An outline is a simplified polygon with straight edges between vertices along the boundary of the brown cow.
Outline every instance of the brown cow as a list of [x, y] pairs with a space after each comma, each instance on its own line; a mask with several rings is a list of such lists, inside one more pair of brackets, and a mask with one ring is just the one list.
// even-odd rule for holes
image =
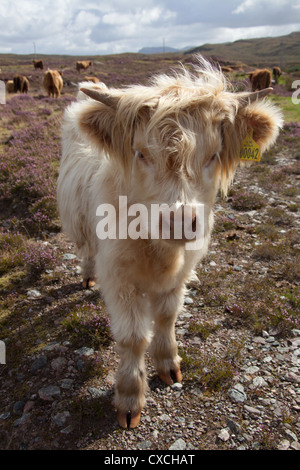
[[84, 79], [86, 81], [92, 82], [94, 83], [98, 83], [101, 81], [96, 77], [85, 76]]
[[13, 79], [14, 85], [14, 91], [16, 94], [19, 90], [20, 93], [28, 93], [29, 87], [29, 81], [27, 77], [20, 75], [15, 75]]
[[47, 92], [49, 97], [53, 97], [58, 98], [60, 95], [63, 85], [62, 73], [60, 71], [56, 70], [52, 70], [48, 69], [46, 73], [45, 71], [43, 82], [43, 86], [44, 88]]
[[76, 69], [79, 73], [82, 70], [86, 70], [88, 67], [93, 65], [94, 64], [90, 61], [77, 61], [76, 64]]
[[267, 69], [258, 69], [254, 71], [249, 73], [249, 77], [251, 84], [252, 91], [263, 90], [261, 89], [269, 88], [271, 85], [272, 81], [272, 77], [271, 72]]
[[33, 64], [35, 69], [39, 69], [43, 70], [44, 66], [43, 61], [41, 60], [33, 60]]
[[282, 72], [281, 71], [280, 67], [276, 66], [273, 69], [273, 77], [275, 81], [276, 85], [278, 82], [278, 80], [281, 75]]

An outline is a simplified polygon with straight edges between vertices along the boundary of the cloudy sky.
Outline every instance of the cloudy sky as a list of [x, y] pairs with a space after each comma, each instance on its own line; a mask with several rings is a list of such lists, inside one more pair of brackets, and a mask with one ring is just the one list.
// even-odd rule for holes
[[29, 53], [89, 55], [128, 52], [136, 52], [144, 46], [170, 46], [176, 48], [201, 45], [205, 43], [216, 43], [256, 37], [277, 36], [300, 30], [300, 0], [146, 0], [0, 0], [0, 53]]

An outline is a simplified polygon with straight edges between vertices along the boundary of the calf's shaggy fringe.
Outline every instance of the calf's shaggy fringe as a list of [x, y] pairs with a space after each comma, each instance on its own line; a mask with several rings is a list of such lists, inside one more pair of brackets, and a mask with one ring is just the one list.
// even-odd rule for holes
[[[130, 178], [132, 160], [130, 156], [133, 137], [139, 120], [144, 118], [149, 119], [145, 132], [145, 138], [149, 148], [154, 144], [148, 139], [154, 129], [163, 130], [155, 144], [165, 148], [168, 137], [177, 143], [176, 134], [182, 139], [187, 135], [185, 149], [185, 160], [188, 155], [195, 155], [194, 140], [188, 133], [188, 119], [196, 119], [200, 122], [204, 122], [210, 119], [214, 119], [216, 124], [221, 126], [223, 143], [222, 147], [220, 167], [221, 175], [221, 188], [225, 194], [232, 181], [236, 168], [239, 163], [239, 152], [241, 143], [250, 127], [254, 129], [254, 139], [258, 144], [263, 152], [275, 142], [281, 122], [281, 114], [275, 107], [264, 101], [255, 101], [244, 107], [240, 105], [249, 101], [250, 93], [235, 93], [230, 90], [231, 86], [220, 69], [214, 67], [201, 57], [198, 65], [191, 71], [184, 68], [170, 75], [160, 75], [153, 77], [148, 86], [135, 85], [119, 90], [115, 89], [109, 91], [110, 105], [116, 108], [117, 113], [107, 114], [107, 110], [103, 117], [100, 112], [97, 117], [94, 112], [99, 109], [99, 103], [93, 107], [90, 102], [86, 108], [86, 115], [83, 111], [80, 125], [81, 129], [87, 134], [99, 145], [99, 139], [97, 133], [107, 126], [106, 118], [111, 129], [111, 137], [103, 135], [101, 146], [112, 156], [121, 153], [123, 157], [122, 162], [126, 176]], [[180, 127], [181, 123], [185, 124], [183, 133]], [[182, 161], [182, 154], [178, 152], [178, 158]], [[106, 86], [102, 83], [104, 94]], [[94, 89], [83, 83], [86, 88]], [[148, 117], [151, 109], [151, 119]]]
[[[213, 207], [219, 188], [226, 194], [239, 162], [239, 154], [242, 141], [250, 130], [262, 152], [274, 143], [282, 123], [281, 113], [264, 98], [271, 90], [237, 93], [232, 90], [221, 71], [200, 57], [197, 66], [192, 69], [183, 68], [169, 75], [156, 75], [147, 86], [138, 85], [117, 89], [109, 89], [103, 83], [81, 82], [76, 103], [71, 104], [65, 113], [62, 134], [63, 150], [57, 192], [58, 202], [63, 228], [76, 244], [82, 257], [83, 286], [98, 281], [111, 318], [111, 328], [121, 357], [116, 379], [115, 403], [119, 425], [133, 427], [138, 424], [145, 399], [147, 388], [144, 353], [149, 348], [160, 377], [167, 385], [182, 379], [175, 335], [175, 321], [183, 303], [186, 282], [191, 278], [197, 264], [206, 253], [213, 225]], [[203, 221], [192, 216], [186, 221], [191, 227], [196, 222], [204, 225], [203, 245], [196, 251], [187, 249], [187, 240], [139, 239], [112, 239], [99, 240], [96, 235], [96, 209], [101, 204], [113, 204], [117, 214], [120, 195], [128, 197], [128, 204], [141, 203], [150, 208], [151, 204], [188, 205], [193, 209], [198, 203], [204, 206]]]

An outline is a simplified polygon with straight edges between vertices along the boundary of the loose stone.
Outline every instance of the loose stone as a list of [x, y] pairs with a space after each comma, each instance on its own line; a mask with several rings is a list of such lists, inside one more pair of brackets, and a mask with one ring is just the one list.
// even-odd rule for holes
[[180, 438], [174, 442], [169, 448], [169, 450], [185, 450], [186, 446], [186, 442], [181, 438]]
[[44, 387], [39, 390], [38, 393], [39, 397], [43, 400], [48, 401], [52, 401], [55, 399], [60, 397], [60, 390], [58, 386], [47, 386], [49, 387]]
[[229, 396], [233, 401], [243, 403], [247, 398], [244, 388], [241, 384], [236, 384], [233, 388], [228, 390], [228, 394]]

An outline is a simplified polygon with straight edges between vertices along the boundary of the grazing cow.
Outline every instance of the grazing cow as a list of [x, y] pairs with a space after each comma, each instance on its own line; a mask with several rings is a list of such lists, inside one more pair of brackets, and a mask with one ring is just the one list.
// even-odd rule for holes
[[93, 77], [85, 76], [84, 79], [86, 81], [95, 83], [99, 83], [100, 81], [97, 77]]
[[6, 89], [7, 93], [13, 93], [14, 91], [14, 81], [12, 80], [8, 80], [6, 83]]
[[63, 229], [77, 245], [82, 261], [83, 286], [88, 287], [98, 281], [111, 318], [111, 329], [117, 344], [120, 360], [116, 381], [114, 402], [120, 427], [133, 428], [138, 425], [147, 390], [147, 384], [144, 355], [148, 345], [161, 380], [169, 385], [182, 380], [175, 331], [176, 317], [183, 305], [186, 284], [190, 279], [197, 264], [207, 251], [213, 224], [213, 207], [219, 187], [226, 193], [238, 165], [241, 143], [249, 131], [253, 131], [253, 138], [263, 151], [275, 142], [282, 122], [281, 115], [275, 106], [261, 99], [272, 90], [236, 93], [228, 91], [225, 76], [201, 57], [194, 71], [182, 70], [175, 74], [155, 76], [148, 86], [137, 85], [120, 89], [109, 89], [103, 84], [81, 83], [77, 100], [65, 110], [62, 133], [62, 156], [57, 189], [58, 204]]
[[274, 67], [273, 68], [273, 77], [275, 81], [276, 84], [278, 84], [278, 80], [281, 75], [282, 72], [281, 71], [280, 67], [276, 66]]
[[233, 72], [233, 68], [231, 67], [225, 66], [221, 66], [221, 69], [223, 73], [231, 73]]
[[14, 92], [17, 93], [17, 92], [24, 93], [28, 93], [29, 89], [29, 81], [27, 77], [20, 75], [15, 75], [13, 79], [14, 85]]
[[254, 71], [249, 73], [249, 77], [252, 91], [262, 90], [270, 87], [272, 82], [272, 77], [271, 72], [267, 69], [258, 69]]
[[76, 69], [79, 73], [82, 70], [87, 70], [89, 66], [92, 66], [93, 65], [91, 61], [77, 61], [76, 64]]
[[58, 98], [60, 95], [63, 85], [62, 72], [61, 72], [57, 70], [48, 70], [44, 73], [43, 86], [44, 88], [47, 92], [49, 97]]
[[44, 67], [43, 60], [33, 60], [33, 64], [35, 69], [39, 69], [43, 70]]

